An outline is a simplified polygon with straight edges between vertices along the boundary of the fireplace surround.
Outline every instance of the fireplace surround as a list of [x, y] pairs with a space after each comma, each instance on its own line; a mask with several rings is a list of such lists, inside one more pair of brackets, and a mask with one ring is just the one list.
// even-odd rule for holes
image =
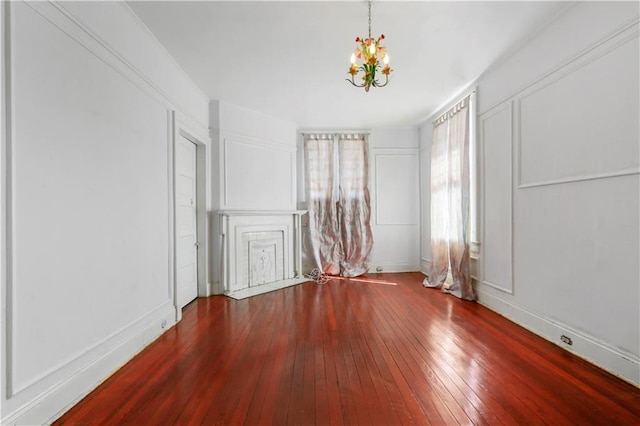
[[247, 289], [276, 284], [295, 278], [302, 278], [301, 244], [302, 240], [301, 216], [305, 214], [306, 210], [280, 211], [240, 210], [218, 210], [222, 240], [221, 281], [224, 286], [224, 293], [230, 295]]

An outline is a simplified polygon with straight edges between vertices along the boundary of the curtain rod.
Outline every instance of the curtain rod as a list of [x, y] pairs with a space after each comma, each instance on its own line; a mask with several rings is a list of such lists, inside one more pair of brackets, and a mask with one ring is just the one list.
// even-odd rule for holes
[[475, 93], [475, 89], [466, 95], [445, 112], [438, 116], [438, 118], [431, 123], [435, 126], [441, 124], [456, 113], [462, 109], [465, 105]]
[[302, 135], [326, 134], [364, 134], [368, 135], [372, 132], [369, 130], [345, 130], [333, 131], [335, 130], [328, 131], [324, 131], [320, 130], [316, 131], [312, 130], [305, 130], [298, 132]]

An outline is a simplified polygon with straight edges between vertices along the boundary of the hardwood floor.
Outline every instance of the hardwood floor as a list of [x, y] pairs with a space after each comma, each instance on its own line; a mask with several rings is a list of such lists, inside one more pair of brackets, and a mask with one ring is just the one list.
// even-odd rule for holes
[[183, 321], [163, 335], [58, 420], [55, 424], [216, 425], [288, 425], [503, 424], [640, 425], [640, 389], [612, 376], [514, 324], [478, 304], [462, 301], [421, 285], [422, 274], [385, 274], [383, 279], [398, 282], [397, 286], [335, 280], [323, 285], [312, 282], [239, 301], [220, 296], [194, 301], [184, 311]]

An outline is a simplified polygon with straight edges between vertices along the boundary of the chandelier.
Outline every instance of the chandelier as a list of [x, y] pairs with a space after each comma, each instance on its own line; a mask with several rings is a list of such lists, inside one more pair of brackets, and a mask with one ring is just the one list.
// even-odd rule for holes
[[[371, 1], [368, 1], [368, 38], [364, 39], [358, 37], [354, 40], [358, 43], [356, 50], [351, 56], [351, 65], [348, 72], [351, 76], [351, 79], [345, 79], [356, 87], [363, 87], [367, 93], [371, 86], [376, 87], [383, 87], [387, 85], [389, 81], [389, 74], [393, 71], [389, 65], [389, 57], [384, 46], [380, 43], [386, 38], [382, 33], [378, 39], [371, 38]], [[384, 83], [379, 82], [376, 75], [380, 70], [381, 64], [380, 64], [381, 59], [384, 64], [381, 72], [385, 77]], [[362, 83], [358, 85], [355, 81], [355, 76], [362, 72]], [[355, 60], [359, 60], [363, 63], [359, 66]]]

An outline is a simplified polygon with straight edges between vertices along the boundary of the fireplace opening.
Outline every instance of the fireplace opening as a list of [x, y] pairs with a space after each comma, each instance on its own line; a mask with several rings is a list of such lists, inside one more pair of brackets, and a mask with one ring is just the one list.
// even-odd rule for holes
[[242, 281], [250, 287], [256, 286], [284, 279], [284, 233], [281, 231], [262, 231], [258, 232], [247, 232], [242, 234], [243, 254], [242, 266], [243, 274]]

